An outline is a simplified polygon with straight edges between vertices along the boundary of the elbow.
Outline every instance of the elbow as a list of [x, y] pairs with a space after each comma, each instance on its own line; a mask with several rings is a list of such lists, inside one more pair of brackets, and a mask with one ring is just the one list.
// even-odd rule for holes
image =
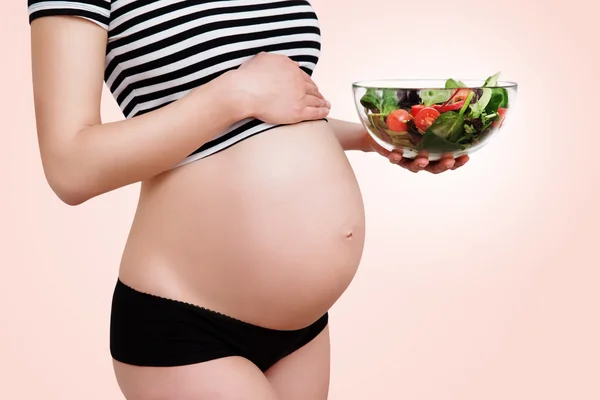
[[62, 173], [52, 173], [54, 174], [47, 173], [46, 176], [49, 186], [58, 198], [64, 203], [70, 206], [77, 206], [82, 204], [89, 200], [92, 197], [89, 193], [89, 187], [82, 182], [82, 180], [77, 178], [74, 174]]
[[[94, 169], [83, 155], [87, 152], [74, 139], [79, 135], [68, 135], [73, 138], [69, 140], [57, 140], [53, 142], [43, 141], [40, 145], [40, 151], [43, 171], [47, 182], [50, 188], [58, 198], [62, 202], [70, 206], [78, 206], [88, 201], [93, 197], [97, 175], [93, 173]], [[60, 137], [56, 132], [47, 132], [43, 133], [37, 133], [39, 137], [49, 136]]]
[[68, 192], [64, 191], [60, 192], [55, 190], [55, 193], [60, 200], [67, 205], [72, 206], [77, 206], [82, 204], [86, 202], [89, 198], [85, 196], [78, 192]]
[[91, 196], [87, 196], [81, 188], [75, 186], [50, 184], [51, 188], [56, 195], [61, 201], [67, 205], [72, 206], [77, 206], [82, 204], [89, 200]]

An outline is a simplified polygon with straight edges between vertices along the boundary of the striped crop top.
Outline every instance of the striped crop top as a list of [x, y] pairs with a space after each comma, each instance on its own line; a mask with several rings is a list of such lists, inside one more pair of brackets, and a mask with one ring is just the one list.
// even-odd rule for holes
[[[319, 59], [321, 44], [319, 21], [309, 1], [305, 0], [62, 0], [28, 0], [29, 22], [41, 17], [53, 15], [71, 15], [88, 19], [107, 30], [108, 36], [105, 57], [104, 81], [122, 110], [125, 118], [131, 118], [155, 110], [181, 98], [194, 88], [210, 81], [225, 72], [236, 68], [261, 51], [282, 54], [300, 63], [301, 68], [311, 76]], [[182, 160], [177, 166], [201, 159], [275, 126], [253, 118], [249, 118], [238, 122]]]

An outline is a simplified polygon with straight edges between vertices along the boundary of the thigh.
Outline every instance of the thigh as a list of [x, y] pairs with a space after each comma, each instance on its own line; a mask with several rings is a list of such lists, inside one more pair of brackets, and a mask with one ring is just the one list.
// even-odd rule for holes
[[330, 379], [330, 347], [329, 324], [316, 338], [300, 349], [281, 360], [268, 370], [265, 375], [272, 385], [279, 400], [326, 400], [328, 396]]
[[115, 373], [119, 387], [127, 400], [211, 400], [215, 399], [224, 400], [277, 400], [277, 396], [271, 385], [259, 369], [247, 360], [240, 357], [227, 357], [219, 359], [191, 365], [172, 367], [137, 367], [113, 361]]

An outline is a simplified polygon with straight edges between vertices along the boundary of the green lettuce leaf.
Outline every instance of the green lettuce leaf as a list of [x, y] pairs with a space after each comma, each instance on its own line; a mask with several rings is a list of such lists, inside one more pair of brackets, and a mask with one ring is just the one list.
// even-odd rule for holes
[[452, 91], [450, 90], [423, 89], [419, 91], [419, 96], [425, 106], [430, 106], [434, 104], [447, 102], [451, 96]]

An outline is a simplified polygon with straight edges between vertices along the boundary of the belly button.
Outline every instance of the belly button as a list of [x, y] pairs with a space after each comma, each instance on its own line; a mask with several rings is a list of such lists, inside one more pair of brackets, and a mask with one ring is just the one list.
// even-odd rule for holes
[[353, 238], [353, 232], [350, 232], [345, 235], [345, 236], [347, 240], [352, 240]]

